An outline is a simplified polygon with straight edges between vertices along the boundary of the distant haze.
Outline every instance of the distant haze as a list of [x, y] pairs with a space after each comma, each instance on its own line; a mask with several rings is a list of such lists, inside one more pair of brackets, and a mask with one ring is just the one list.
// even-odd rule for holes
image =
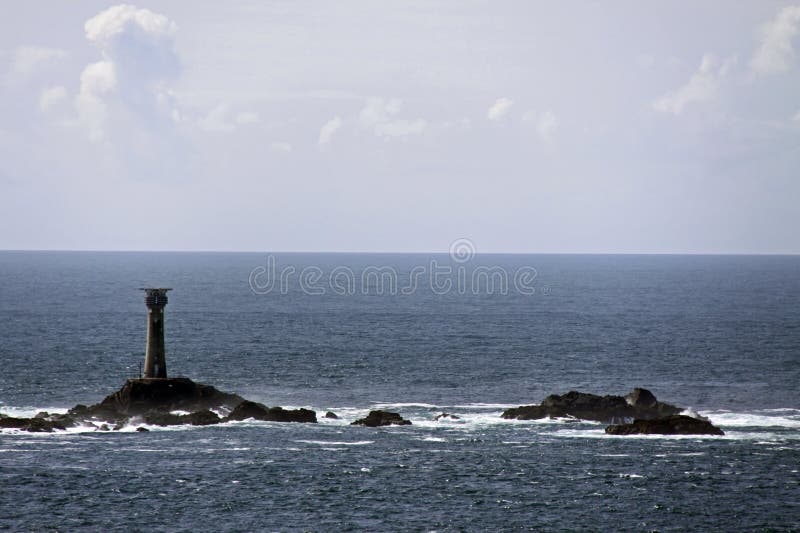
[[102, 2], [17, 1], [5, 4], [0, 27], [0, 249], [185, 250], [445, 252], [454, 239], [469, 238], [481, 252], [680, 253], [800, 253], [800, 3], [767, 1], [637, 2], [462, 2], [150, 2], [133, 6]]

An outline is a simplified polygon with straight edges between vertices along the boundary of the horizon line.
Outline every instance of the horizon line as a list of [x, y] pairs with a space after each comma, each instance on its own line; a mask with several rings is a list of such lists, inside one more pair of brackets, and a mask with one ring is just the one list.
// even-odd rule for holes
[[[167, 250], [139, 249], [63, 249], [59, 248], [49, 249], [7, 249], [1, 248], [0, 253], [145, 253], [172, 253], [241, 254], [332, 254], [364, 255], [368, 254], [381, 255], [449, 255], [448, 250], [426, 251], [345, 251], [327, 250], [323, 251], [303, 250], [297, 251], [275, 250], [223, 250], [201, 249], [171, 249]], [[632, 256], [800, 256], [800, 252], [716, 252], [680, 251], [658, 252], [621, 252], [617, 251], [611, 252], [550, 251], [540, 252], [475, 252], [475, 255], [540, 255], [605, 256], [609, 255]]]

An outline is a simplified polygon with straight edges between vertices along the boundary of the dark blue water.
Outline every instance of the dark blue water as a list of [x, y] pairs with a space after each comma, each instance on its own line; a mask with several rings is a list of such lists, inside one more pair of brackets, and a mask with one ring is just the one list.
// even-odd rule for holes
[[[284, 254], [274, 257], [289, 283], [265, 294], [263, 270], [264, 254], [0, 252], [0, 413], [27, 414], [98, 401], [138, 372], [144, 349], [145, 311], [140, 286], [173, 286], [167, 311], [168, 370], [269, 404], [337, 411], [344, 419], [312, 425], [243, 422], [211, 427], [104, 433], [85, 430], [55, 435], [0, 433], [0, 526], [13, 529], [268, 530], [694, 530], [797, 530], [800, 526], [800, 257], [661, 256], [480, 256], [459, 264], [444, 256], [408, 255]], [[635, 386], [647, 387], [663, 400], [698, 410], [727, 431], [723, 438], [606, 437], [600, 424], [500, 420], [503, 407], [537, 402], [548, 394], [571, 390], [623, 394]], [[346, 424], [375, 406], [398, 410], [414, 425], [376, 430]], [[507, 273], [508, 287], [471, 282], [480, 265]], [[449, 290], [430, 282], [431, 261], [451, 269]], [[353, 291], [331, 283], [330, 272], [352, 273]], [[535, 269], [536, 277], [519, 289], [512, 281], [519, 269]], [[462, 420], [434, 423], [433, 416], [444, 411], [460, 414]], [[384, 279], [361, 277], [367, 267], [383, 267]], [[316, 282], [299, 279], [304, 267], [313, 279], [315, 266], [322, 274]], [[424, 270], [412, 291], [415, 268]]]

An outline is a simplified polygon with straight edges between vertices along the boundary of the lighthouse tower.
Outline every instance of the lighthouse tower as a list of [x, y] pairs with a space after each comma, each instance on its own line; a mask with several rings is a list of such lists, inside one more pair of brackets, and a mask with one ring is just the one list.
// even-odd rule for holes
[[147, 342], [143, 378], [167, 378], [167, 372], [165, 356], [164, 329], [164, 308], [168, 302], [167, 293], [171, 288], [142, 288], [145, 292], [145, 303], [148, 309]]

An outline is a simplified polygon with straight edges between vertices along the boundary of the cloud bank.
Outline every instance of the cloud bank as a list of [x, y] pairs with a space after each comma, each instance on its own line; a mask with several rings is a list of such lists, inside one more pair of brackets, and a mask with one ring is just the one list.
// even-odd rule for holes
[[403, 107], [402, 101], [398, 99], [388, 99], [373, 97], [368, 99], [359, 114], [359, 124], [364, 128], [372, 130], [375, 135], [385, 139], [406, 137], [423, 133], [427, 126], [427, 122], [420, 118], [412, 120], [397, 118]]
[[75, 107], [92, 140], [99, 141], [105, 138], [112, 96], [116, 98], [116, 103], [135, 111], [138, 116], [146, 121], [154, 119], [159, 112], [166, 110], [168, 115], [174, 117], [171, 93], [166, 84], [179, 73], [180, 63], [174, 48], [174, 36], [177, 30], [176, 24], [163, 15], [129, 5], [118, 5], [110, 8], [89, 19], [85, 24], [85, 36], [100, 52], [102, 60], [86, 65], [80, 77], [80, 89], [75, 99]]
[[800, 30], [800, 6], [788, 6], [780, 10], [776, 17], [762, 28], [761, 33], [760, 45], [751, 59], [750, 66], [754, 72], [762, 75], [775, 74], [788, 71], [795, 56], [795, 51], [792, 42]]
[[342, 125], [342, 120], [338, 115], [327, 122], [321, 127], [318, 139], [318, 145], [323, 146], [329, 144], [334, 134], [339, 130]]
[[703, 56], [699, 67], [686, 84], [677, 90], [667, 94], [653, 102], [653, 108], [659, 112], [679, 115], [691, 104], [710, 101], [716, 98], [718, 92], [720, 79], [725, 76], [736, 62], [736, 58], [732, 57], [720, 64], [713, 54], [708, 53]]

